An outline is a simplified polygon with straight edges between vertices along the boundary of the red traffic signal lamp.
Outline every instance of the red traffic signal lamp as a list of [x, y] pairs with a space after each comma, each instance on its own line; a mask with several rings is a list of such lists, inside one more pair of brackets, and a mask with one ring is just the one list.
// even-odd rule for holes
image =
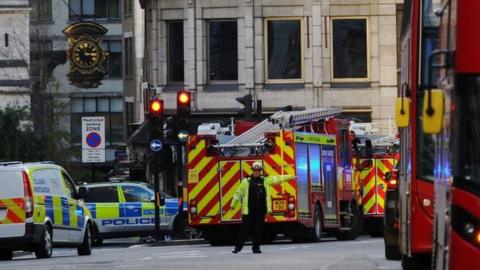
[[154, 115], [163, 116], [164, 108], [164, 104], [163, 100], [159, 99], [153, 99], [150, 101], [149, 108], [150, 115]]
[[186, 109], [190, 110], [191, 104], [191, 93], [187, 91], [183, 90], [177, 92], [177, 111], [180, 109]]
[[156, 98], [151, 100], [150, 99], [149, 108], [149, 113], [150, 127], [151, 125], [150, 132], [150, 138], [151, 140], [156, 139], [161, 139], [163, 136], [163, 126], [164, 118], [163, 120], [164, 114], [164, 104], [163, 100]]

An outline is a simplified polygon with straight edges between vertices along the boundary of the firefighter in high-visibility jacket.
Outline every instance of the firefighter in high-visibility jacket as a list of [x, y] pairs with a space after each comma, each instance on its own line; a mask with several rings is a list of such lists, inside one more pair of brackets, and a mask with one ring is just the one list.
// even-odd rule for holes
[[240, 202], [241, 206], [242, 219], [243, 223], [236, 241], [235, 248], [231, 251], [235, 254], [241, 251], [245, 241], [252, 231], [252, 249], [253, 253], [261, 253], [260, 246], [261, 233], [265, 218], [266, 212], [271, 213], [272, 209], [268, 186], [275, 184], [278, 184], [295, 178], [295, 176], [286, 175], [263, 177], [261, 174], [263, 166], [261, 162], [254, 162], [252, 166], [253, 175], [242, 180], [233, 196], [230, 210], [234, 209], [237, 203]]

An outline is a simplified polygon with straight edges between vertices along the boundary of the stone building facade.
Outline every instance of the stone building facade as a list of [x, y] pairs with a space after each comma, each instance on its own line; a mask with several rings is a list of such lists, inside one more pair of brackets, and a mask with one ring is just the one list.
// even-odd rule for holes
[[175, 92], [184, 87], [192, 91], [194, 115], [235, 115], [235, 110], [241, 106], [234, 98], [250, 93], [254, 98], [262, 100], [264, 112], [270, 112], [287, 105], [300, 109], [327, 106], [342, 106], [345, 116], [355, 119], [374, 123], [378, 133], [389, 134], [395, 133], [394, 120], [394, 101], [397, 91], [397, 11], [403, 0], [145, 0], [145, 79], [165, 101], [167, 109], [175, 109]]
[[[42, 121], [52, 114], [60, 115], [58, 127], [69, 132], [71, 139], [71, 144], [79, 150], [81, 146], [81, 117], [86, 116], [101, 116], [105, 117], [106, 128], [105, 132], [107, 164], [115, 160], [115, 150], [125, 146], [124, 117], [123, 47], [123, 38], [122, 23], [123, 13], [122, 0], [29, 0], [32, 9], [30, 25], [31, 32], [30, 37], [31, 42], [33, 93], [32, 109], [34, 113], [34, 125], [37, 132], [49, 132]], [[110, 53], [105, 64], [106, 74], [98, 88], [80, 88], [71, 84], [67, 75], [69, 71], [69, 63], [66, 58], [67, 40], [63, 32], [66, 26], [80, 21], [87, 22], [91, 21], [98, 23], [109, 30], [103, 40], [102, 48]]]
[[4, 108], [8, 106], [30, 107], [30, 77], [29, 72], [30, 62], [29, 17], [30, 9], [28, 0], [2, 0], [0, 3], [0, 108]]

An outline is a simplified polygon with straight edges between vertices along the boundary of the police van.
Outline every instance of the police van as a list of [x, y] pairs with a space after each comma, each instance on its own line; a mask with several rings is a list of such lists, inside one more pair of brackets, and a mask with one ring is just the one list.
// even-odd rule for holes
[[67, 172], [61, 167], [57, 165], [44, 163], [32, 163], [9, 162], [0, 164], [0, 260], [10, 260], [13, 256], [13, 251], [19, 250], [34, 251], [37, 258], [46, 258], [52, 255], [53, 246], [70, 246], [77, 247], [78, 255], [90, 255], [92, 243], [91, 238], [92, 218], [82, 199], [86, 196], [87, 190], [82, 187], [77, 188]]
[[[88, 195], [85, 200], [87, 207], [92, 214], [94, 221], [94, 244], [101, 244], [104, 239], [112, 238], [136, 236], [146, 236], [153, 235], [155, 230], [155, 215], [154, 192], [147, 184], [136, 182], [107, 182], [103, 183], [84, 184], [88, 189]], [[179, 200], [170, 196], [165, 193], [161, 193], [165, 198], [165, 204], [160, 207], [160, 229], [163, 235], [177, 235], [183, 232], [184, 227], [183, 206], [182, 206], [182, 212], [179, 211]]]

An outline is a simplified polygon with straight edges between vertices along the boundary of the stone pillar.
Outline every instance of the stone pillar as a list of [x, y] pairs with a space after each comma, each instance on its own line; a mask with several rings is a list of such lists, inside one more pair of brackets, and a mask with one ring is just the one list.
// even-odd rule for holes
[[185, 11], [184, 16], [185, 20], [184, 27], [184, 67], [185, 75], [184, 73], [185, 84], [188, 89], [192, 91], [196, 88], [196, 68], [195, 70], [196, 62], [196, 29], [195, 16], [196, 12], [195, 7], [195, 0], [185, 0]]
[[255, 39], [254, 30], [254, 0], [245, 0], [244, 15], [244, 40], [245, 44], [244, 55], [244, 61], [245, 65], [244, 72], [245, 88], [250, 92], [254, 90], [255, 82], [255, 50], [254, 43]]

